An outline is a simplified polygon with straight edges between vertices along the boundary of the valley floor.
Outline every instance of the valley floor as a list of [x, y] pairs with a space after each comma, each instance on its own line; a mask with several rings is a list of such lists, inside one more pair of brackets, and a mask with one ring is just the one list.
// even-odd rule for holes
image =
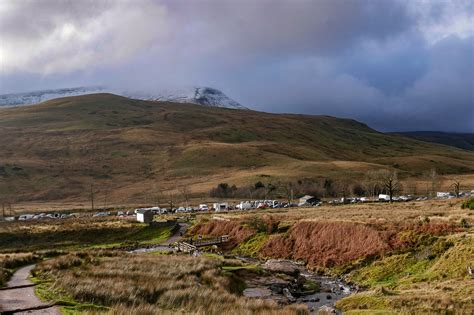
[[[359, 288], [359, 292], [339, 300], [335, 307], [349, 314], [470, 314], [474, 308], [474, 281], [467, 268], [474, 265], [474, 211], [461, 208], [460, 200], [444, 200], [386, 204], [363, 204], [299, 208], [259, 210], [245, 212], [182, 214], [179, 219], [189, 225], [189, 230], [180, 230], [187, 237], [230, 235], [230, 241], [220, 248], [206, 247], [207, 254], [200, 257], [154, 253], [129, 254], [130, 249], [162, 243], [180, 231], [172, 227], [156, 228], [114, 217], [69, 219], [53, 221], [4, 222], [0, 224], [0, 286], [19, 267], [37, 262], [37, 267], [33, 271], [37, 294], [45, 301], [60, 301], [63, 312], [83, 312], [125, 314], [187, 313], [206, 314], [304, 314], [309, 311], [305, 305], [292, 304], [285, 298], [278, 302], [243, 297], [243, 291], [252, 283], [243, 279], [257, 279], [270, 274], [256, 262], [271, 259], [286, 259], [303, 262], [311, 272], [331, 275]], [[273, 275], [280, 282], [288, 281], [288, 277], [276, 271]], [[309, 290], [318, 290], [317, 284], [301, 284]], [[169, 215], [155, 218], [159, 220], [179, 218]], [[248, 262], [235, 259], [235, 257], [249, 257]]]

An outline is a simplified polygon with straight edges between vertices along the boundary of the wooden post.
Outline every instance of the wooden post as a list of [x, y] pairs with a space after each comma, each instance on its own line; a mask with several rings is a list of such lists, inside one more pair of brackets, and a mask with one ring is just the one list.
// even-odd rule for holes
[[93, 184], [91, 184], [90, 189], [91, 206], [91, 210], [94, 211], [94, 197]]

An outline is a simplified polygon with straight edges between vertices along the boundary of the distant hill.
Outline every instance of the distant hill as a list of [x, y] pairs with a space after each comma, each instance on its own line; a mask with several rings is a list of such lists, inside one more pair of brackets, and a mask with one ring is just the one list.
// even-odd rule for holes
[[93, 94], [51, 100], [38, 105], [0, 109], [0, 195], [24, 201], [67, 200], [88, 200], [91, 184], [101, 192], [100, 205], [108, 200], [126, 203], [131, 201], [149, 203], [177, 193], [184, 187], [192, 194], [204, 194], [221, 182], [239, 185], [254, 183], [259, 180], [285, 181], [306, 178], [352, 178], [363, 179], [368, 171], [384, 168], [397, 168], [401, 176], [418, 175], [434, 167], [442, 174], [474, 173], [474, 153], [458, 149], [410, 139], [402, 136], [380, 133], [357, 121], [324, 116], [278, 114], [177, 103], [135, 100], [111, 94]]
[[419, 140], [424, 141], [442, 144], [459, 148], [467, 150], [474, 151], [474, 134], [470, 133], [452, 133], [432, 131], [415, 131], [413, 132], [399, 132], [395, 134], [397, 134], [405, 136]]
[[248, 109], [230, 98], [221, 91], [217, 89], [209, 87], [192, 87], [169, 90], [171, 89], [159, 90], [154, 92], [120, 91], [100, 86], [93, 86], [91, 87], [80, 87], [42, 90], [30, 92], [5, 94], [0, 95], [0, 107], [10, 107], [37, 104], [46, 101], [59, 98], [66, 97], [100, 93], [112, 93], [134, 99], [157, 101], [165, 101], [196, 104], [213, 107], [218, 107], [238, 109]]

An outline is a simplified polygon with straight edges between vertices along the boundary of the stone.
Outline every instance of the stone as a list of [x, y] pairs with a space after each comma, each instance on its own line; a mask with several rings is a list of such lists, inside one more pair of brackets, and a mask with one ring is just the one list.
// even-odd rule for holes
[[298, 265], [293, 262], [288, 260], [276, 259], [269, 259], [263, 266], [264, 269], [271, 271], [287, 274], [293, 276], [298, 276], [300, 272]]
[[288, 288], [284, 288], [282, 292], [285, 297], [292, 303], [296, 301], [296, 298], [294, 297], [293, 296], [290, 292]]
[[325, 305], [323, 306], [322, 306], [318, 309], [318, 313], [323, 314], [337, 314], [336, 310], [333, 308], [329, 306]]

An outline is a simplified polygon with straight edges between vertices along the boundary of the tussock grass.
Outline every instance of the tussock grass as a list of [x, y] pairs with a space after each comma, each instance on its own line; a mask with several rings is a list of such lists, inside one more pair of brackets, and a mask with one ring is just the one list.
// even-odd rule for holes
[[470, 233], [460, 233], [441, 238], [431, 245], [408, 253], [390, 256], [374, 262], [350, 273], [350, 279], [366, 286], [370, 291], [356, 294], [338, 302], [337, 306], [350, 313], [359, 310], [378, 310], [382, 309], [395, 311], [401, 313], [431, 314], [438, 313], [450, 313], [469, 314], [474, 308], [474, 287], [471, 279], [467, 273], [467, 266], [474, 262], [474, 235]]
[[46, 249], [56, 249], [86, 247], [94, 246], [98, 247], [131, 246], [135, 244], [144, 244], [157, 243], [168, 238], [171, 233], [170, 227], [156, 228], [143, 224], [132, 221], [108, 218], [100, 218], [85, 217], [81, 218], [74, 218], [59, 220], [14, 222], [2, 223], [0, 226], [0, 252], [19, 251], [32, 251]]
[[4, 286], [8, 281], [12, 274], [14, 270], [22, 266], [34, 263], [40, 258], [38, 255], [30, 253], [11, 253], [7, 254], [0, 254], [0, 287]]
[[233, 293], [234, 280], [226, 275], [222, 268], [224, 261], [205, 257], [149, 255], [145, 254], [135, 255], [118, 252], [93, 251], [85, 253], [74, 253], [43, 262], [37, 266], [34, 272], [37, 277], [46, 281], [51, 281], [49, 289], [59, 295], [65, 295], [81, 303], [87, 303], [109, 307], [111, 314], [153, 314], [165, 312], [179, 312], [203, 314], [306, 314], [303, 307], [295, 306], [282, 309], [270, 301], [248, 299]]
[[383, 239], [378, 231], [365, 225], [342, 222], [323, 222], [301, 221], [294, 225], [287, 234], [281, 234], [273, 237], [261, 248], [261, 255], [267, 257], [290, 258], [298, 260], [303, 260], [313, 266], [332, 267], [338, 265], [344, 264], [363, 257], [380, 254], [388, 250], [389, 246]]

